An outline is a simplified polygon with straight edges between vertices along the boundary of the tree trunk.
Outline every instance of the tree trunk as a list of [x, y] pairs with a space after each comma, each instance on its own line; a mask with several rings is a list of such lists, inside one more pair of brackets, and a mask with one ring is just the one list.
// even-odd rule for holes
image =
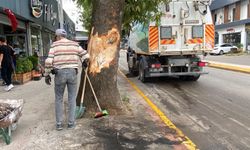
[[[90, 57], [89, 75], [100, 104], [103, 109], [107, 109], [111, 114], [116, 114], [116, 110], [121, 110], [121, 100], [119, 92], [117, 86], [117, 79], [118, 61], [119, 53], [120, 37], [121, 29], [122, 11], [124, 4], [124, 0], [93, 0], [92, 27], [88, 49]], [[90, 111], [96, 111], [97, 106], [90, 88], [88, 83], [86, 87], [86, 92], [84, 100], [84, 106]], [[84, 73], [82, 73], [81, 78], [81, 82], [77, 98], [77, 104], [79, 107], [81, 96], [82, 90], [82, 85], [84, 77]]]

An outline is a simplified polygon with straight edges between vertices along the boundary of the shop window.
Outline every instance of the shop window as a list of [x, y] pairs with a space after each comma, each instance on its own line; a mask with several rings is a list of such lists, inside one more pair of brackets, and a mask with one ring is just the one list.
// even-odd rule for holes
[[217, 24], [217, 14], [214, 14], [214, 23]]
[[161, 27], [160, 32], [161, 32], [160, 36], [161, 34], [161, 39], [171, 39], [172, 37], [172, 27]]
[[219, 42], [219, 36], [218, 32], [215, 32], [215, 44], [218, 44]]
[[32, 54], [35, 54], [35, 52], [41, 52], [43, 49], [42, 45], [40, 44], [42, 44], [41, 41], [42, 43], [41, 39], [42, 41], [41, 37], [41, 33], [40, 29], [33, 27], [31, 29], [31, 42], [32, 50]]
[[224, 34], [223, 37], [223, 43], [229, 43], [235, 45], [238, 43], [241, 43], [241, 33], [237, 32], [238, 33]]

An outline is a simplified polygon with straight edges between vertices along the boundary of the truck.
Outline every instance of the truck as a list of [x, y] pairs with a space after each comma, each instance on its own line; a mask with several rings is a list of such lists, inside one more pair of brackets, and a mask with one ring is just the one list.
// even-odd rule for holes
[[142, 24], [137, 24], [133, 26], [128, 38], [127, 61], [130, 74], [138, 76], [142, 82], [146, 82], [150, 78], [155, 77], [172, 76], [177, 77], [183, 80], [193, 81], [197, 81], [202, 74], [208, 74], [204, 71], [204, 67], [208, 64], [203, 59], [206, 55], [212, 51], [214, 47], [214, 26], [209, 6], [211, 2], [210, 0], [170, 0], [169, 2], [160, 4], [158, 9], [162, 12], [162, 15], [159, 22], [153, 21], [149, 21], [148, 25]]

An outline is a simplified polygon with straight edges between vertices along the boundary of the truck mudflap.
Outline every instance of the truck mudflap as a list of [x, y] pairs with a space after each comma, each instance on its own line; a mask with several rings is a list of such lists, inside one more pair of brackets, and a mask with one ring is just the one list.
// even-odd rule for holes
[[162, 73], [158, 72], [160, 73], [156, 73], [148, 72], [150, 73], [146, 73], [145, 76], [148, 77], [159, 77], [174, 76], [196, 76], [206, 74], [208, 74], [208, 72], [188, 72], [174, 73]]

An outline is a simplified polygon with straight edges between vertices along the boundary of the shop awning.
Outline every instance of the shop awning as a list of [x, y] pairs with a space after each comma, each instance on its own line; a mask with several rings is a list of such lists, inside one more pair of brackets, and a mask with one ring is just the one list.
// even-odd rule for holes
[[216, 25], [215, 28], [216, 30], [221, 29], [227, 28], [231, 27], [236, 26], [247, 24], [249, 24], [250, 23], [250, 19], [244, 19], [246, 20], [241, 20], [228, 23], [219, 25]]

